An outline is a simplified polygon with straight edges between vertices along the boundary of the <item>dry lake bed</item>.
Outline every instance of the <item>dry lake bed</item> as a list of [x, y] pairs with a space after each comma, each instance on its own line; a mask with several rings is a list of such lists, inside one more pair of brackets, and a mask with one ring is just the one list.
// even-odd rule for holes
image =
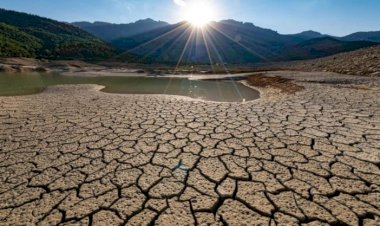
[[0, 97], [0, 225], [287, 225], [380, 225], [380, 78], [375, 78], [322, 73], [268, 72], [267, 75], [277, 75], [289, 78], [304, 89], [294, 94], [282, 93], [272, 88], [260, 88], [262, 98], [242, 103], [224, 103], [201, 101], [181, 96], [112, 94], [99, 91], [102, 87], [95, 85], [61, 85], [49, 87], [40, 94]]

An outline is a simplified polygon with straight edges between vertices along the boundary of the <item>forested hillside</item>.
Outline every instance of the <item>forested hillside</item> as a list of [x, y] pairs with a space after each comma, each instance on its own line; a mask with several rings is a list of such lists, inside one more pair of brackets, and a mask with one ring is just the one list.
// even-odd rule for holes
[[98, 59], [111, 57], [114, 53], [114, 49], [109, 45], [90, 34], [74, 26], [49, 19], [23, 13], [0, 9], [0, 56], [5, 57], [30, 57], [56, 59]]

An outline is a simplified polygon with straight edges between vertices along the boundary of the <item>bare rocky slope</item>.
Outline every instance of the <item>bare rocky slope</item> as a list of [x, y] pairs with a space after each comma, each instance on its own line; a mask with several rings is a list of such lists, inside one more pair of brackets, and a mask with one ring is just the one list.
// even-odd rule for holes
[[[355, 51], [343, 53], [327, 57], [311, 60], [303, 61], [299, 61], [280, 63], [276, 63], [268, 67], [271, 68], [276, 67], [276, 69], [294, 70], [307, 71], [326, 71], [339, 73], [344, 74], [361, 75], [380, 76], [380, 45], [378, 45], [373, 47], [361, 49]], [[267, 69], [266, 66], [263, 68]]]

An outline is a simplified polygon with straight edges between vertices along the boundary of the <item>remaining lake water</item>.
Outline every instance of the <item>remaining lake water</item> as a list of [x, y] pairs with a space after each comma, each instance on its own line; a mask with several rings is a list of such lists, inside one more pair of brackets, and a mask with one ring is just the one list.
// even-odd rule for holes
[[203, 80], [190, 80], [186, 78], [154, 77], [139, 76], [65, 76], [57, 74], [37, 73], [28, 73], [12, 74], [0, 73], [0, 95], [4, 96], [25, 95], [39, 93], [49, 86], [67, 84], [95, 84], [102, 85], [106, 87], [101, 91], [109, 93], [134, 94], [161, 94], [185, 96], [197, 99], [220, 102], [240, 102], [254, 100], [260, 98], [260, 93], [256, 90], [250, 88], [236, 81], [221, 81], [215, 80], [211, 81]]

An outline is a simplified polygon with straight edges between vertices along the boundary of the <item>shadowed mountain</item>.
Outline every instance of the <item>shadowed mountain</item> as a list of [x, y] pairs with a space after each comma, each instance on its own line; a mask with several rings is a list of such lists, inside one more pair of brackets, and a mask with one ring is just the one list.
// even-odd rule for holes
[[285, 61], [292, 60], [300, 60], [318, 58], [333, 55], [337, 53], [346, 52], [356, 50], [362, 48], [378, 45], [379, 43], [372, 42], [366, 41], [351, 41], [353, 42], [345, 41], [341, 41], [334, 38], [328, 37], [319, 38], [308, 40], [296, 45], [287, 47], [282, 50], [280, 54], [281, 58]]
[[111, 41], [119, 38], [128, 37], [149, 31], [162, 27], [170, 25], [168, 23], [160, 21], [155, 21], [151, 19], [147, 19], [143, 20], [140, 20], [133, 23], [125, 24], [115, 24], [103, 22], [96, 22], [92, 23], [88, 22], [76, 22], [71, 24], [78, 27], [102, 39], [107, 41]]
[[[377, 44], [370, 42], [349, 42], [341, 41], [313, 31], [308, 31], [292, 35], [282, 35], [273, 30], [261, 28], [256, 26], [251, 23], [244, 23], [231, 20], [225, 20], [218, 22], [213, 22], [203, 29], [196, 28], [185, 22], [167, 26], [130, 37], [123, 38], [112, 41], [112, 44], [117, 48], [123, 51], [141, 56], [144, 59], [155, 62], [178, 63], [176, 62], [199, 63], [233, 63], [231, 64], [265, 62], [302, 59], [311, 59], [349, 51]], [[118, 57], [122, 58], [123, 54]]]
[[[275, 54], [271, 50], [277, 47], [269, 44], [264, 46], [260, 39], [249, 40], [245, 34], [244, 29], [239, 28], [239, 36], [234, 29], [229, 29], [229, 24], [225, 25], [221, 23], [211, 23], [206, 29], [195, 28], [187, 22], [183, 22], [165, 27], [127, 38], [119, 39], [112, 42], [114, 46], [122, 50], [148, 58], [154, 61], [159, 62], [175, 63], [179, 62], [206, 63], [235, 63], [256, 62], [265, 60], [266, 56]], [[263, 51], [266, 54], [262, 55]], [[248, 43], [250, 45], [244, 46]]]
[[41, 58], [64, 59], [74, 58], [75, 59], [95, 59], [111, 57], [115, 53], [112, 47], [90, 34], [74, 26], [49, 19], [24, 13], [17, 12], [8, 10], [0, 9], [0, 56], [7, 57], [36, 57]]
[[341, 38], [342, 40], [347, 41], [364, 41], [379, 42], [380, 44], [380, 31], [374, 31], [372, 32], [359, 32], [351, 34], [347, 36]]
[[320, 33], [315, 31], [309, 30], [310, 31], [305, 31], [300, 33], [288, 35], [288, 36], [292, 37], [295, 41], [301, 42], [307, 40], [318, 38], [326, 37], [330, 37], [328, 35], [324, 35]]
[[[149, 63], [153, 62], [174, 64], [181, 63], [238, 64], [305, 59], [311, 59], [371, 46], [377, 44], [369, 41], [354, 41], [358, 40], [380, 40], [378, 36], [379, 32], [362, 32], [339, 38], [321, 34], [314, 31], [306, 31], [298, 34], [284, 35], [272, 30], [259, 27], [251, 23], [245, 23], [232, 20], [225, 20], [218, 22], [213, 22], [201, 29], [184, 22], [172, 25], [164, 22], [147, 19], [128, 24], [113, 24], [101, 22], [90, 23], [86, 22], [78, 22], [73, 25], [23, 13], [0, 9], [0, 56], [15, 56], [57, 59], [116, 59], [124, 61]], [[103, 42], [99, 38], [107, 40], [118, 50]], [[88, 30], [87, 32], [78, 27]]]

